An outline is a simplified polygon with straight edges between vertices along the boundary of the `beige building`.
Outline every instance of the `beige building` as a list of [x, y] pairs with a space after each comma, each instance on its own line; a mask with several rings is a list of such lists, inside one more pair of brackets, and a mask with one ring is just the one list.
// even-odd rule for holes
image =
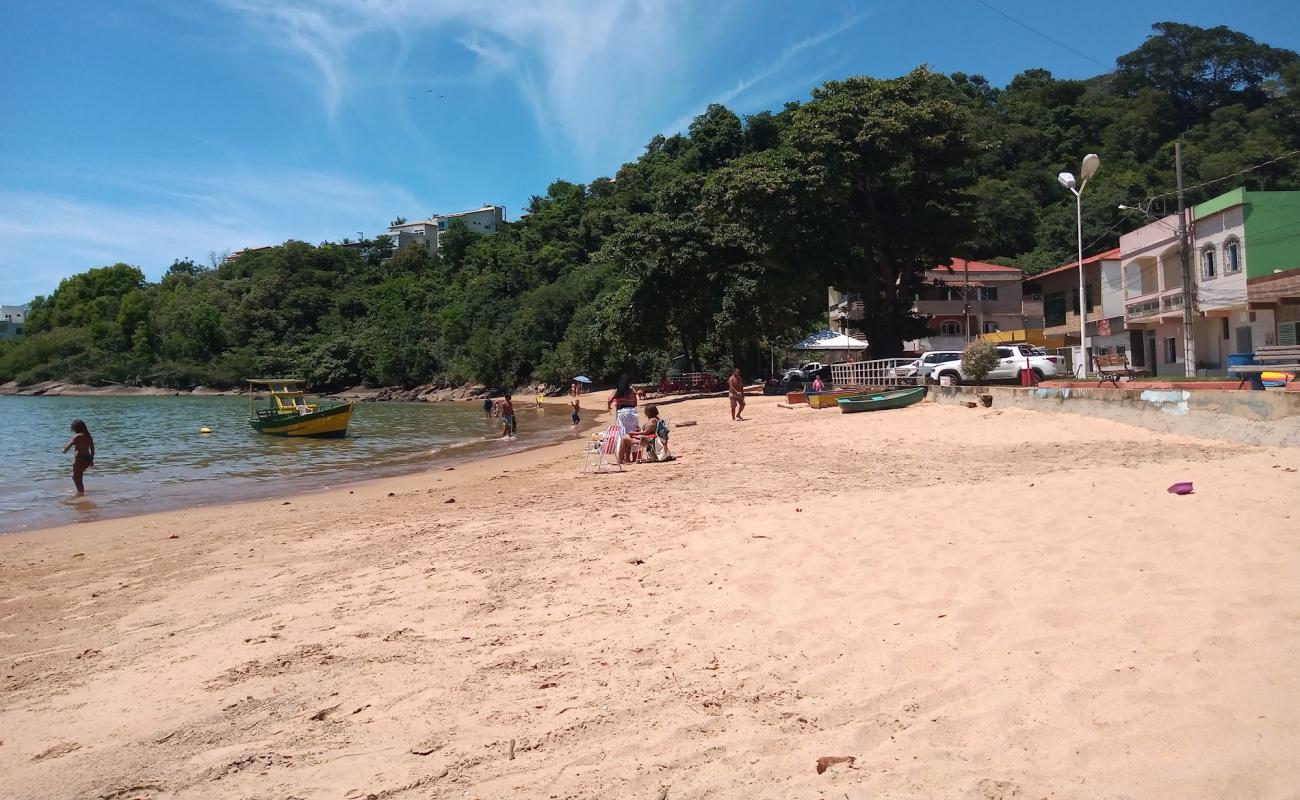
[[440, 251], [439, 238], [455, 221], [461, 222], [472, 232], [485, 235], [497, 232], [505, 220], [505, 210], [503, 206], [487, 205], [480, 208], [468, 211], [445, 214], [436, 214], [427, 219], [389, 226], [388, 234], [394, 240], [395, 250], [400, 250], [409, 244], [417, 243], [433, 255]]

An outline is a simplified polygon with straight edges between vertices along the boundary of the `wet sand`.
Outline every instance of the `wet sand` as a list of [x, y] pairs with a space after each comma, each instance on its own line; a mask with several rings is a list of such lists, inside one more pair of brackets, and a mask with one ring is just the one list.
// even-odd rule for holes
[[[578, 443], [290, 498], [121, 519], [0, 538], [0, 765], [6, 797], [835, 798], [1290, 798], [1300, 780], [1300, 551], [1287, 501], [1300, 478], [1300, 453], [1182, 438], [1075, 415], [928, 405], [852, 417], [753, 397], [750, 422], [729, 423], [724, 398], [664, 406], [673, 430], [675, 461], [580, 478]], [[1195, 494], [1175, 497], [1165, 487], [1194, 480]], [[854, 758], [816, 771], [825, 756]]]

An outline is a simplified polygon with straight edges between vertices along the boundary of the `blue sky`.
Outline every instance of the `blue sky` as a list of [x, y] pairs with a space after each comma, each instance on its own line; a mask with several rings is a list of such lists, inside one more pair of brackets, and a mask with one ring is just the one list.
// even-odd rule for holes
[[[1220, 1], [1071, 3], [1008, 0], [905, 0], [901, 2], [598, 0], [591, 2], [456, 2], [452, 0], [140, 0], [19, 0], [6, 4], [0, 46], [0, 303], [22, 302], [53, 290], [62, 278], [91, 267], [126, 260], [156, 279], [173, 259], [298, 238], [313, 242], [380, 233], [395, 215], [416, 218], [491, 202], [507, 205], [509, 217], [556, 178], [587, 182], [636, 157], [651, 136], [683, 129], [709, 102], [723, 102], [741, 114], [779, 107], [822, 81], [854, 74], [893, 76], [924, 62], [939, 70], [981, 73], [999, 86], [1024, 69], [1042, 66], [1063, 77], [1088, 77], [1142, 42], [1152, 22], [1171, 19], [1207, 26], [1226, 23], [1272, 45], [1300, 49], [1300, 33], [1291, 2], [1236, 3], [1227, 21]], [[989, 5], [1084, 54], [1048, 42], [991, 9]]]

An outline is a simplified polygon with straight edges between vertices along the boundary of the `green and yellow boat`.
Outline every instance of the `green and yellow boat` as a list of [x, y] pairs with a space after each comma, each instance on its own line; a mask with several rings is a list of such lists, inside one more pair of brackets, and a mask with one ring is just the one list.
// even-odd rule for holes
[[[345, 437], [353, 408], [353, 402], [327, 404], [320, 402], [306, 403], [303, 381], [290, 379], [249, 379], [250, 406], [249, 424], [258, 432], [269, 435], [301, 437]], [[263, 405], [258, 407], [258, 393], [263, 395]]]

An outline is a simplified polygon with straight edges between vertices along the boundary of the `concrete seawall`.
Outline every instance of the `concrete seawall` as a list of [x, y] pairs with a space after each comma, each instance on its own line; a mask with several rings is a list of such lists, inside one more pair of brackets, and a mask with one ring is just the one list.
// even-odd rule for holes
[[993, 395], [993, 407], [1017, 407], [1035, 410], [1072, 413], [1096, 417], [1164, 432], [1256, 445], [1300, 447], [1300, 394], [1277, 391], [1235, 391], [1215, 390], [1076, 388], [1042, 386], [1030, 388], [1003, 386], [961, 386], [957, 387], [931, 387], [931, 396], [939, 403], [956, 404], [978, 400], [979, 394]]

